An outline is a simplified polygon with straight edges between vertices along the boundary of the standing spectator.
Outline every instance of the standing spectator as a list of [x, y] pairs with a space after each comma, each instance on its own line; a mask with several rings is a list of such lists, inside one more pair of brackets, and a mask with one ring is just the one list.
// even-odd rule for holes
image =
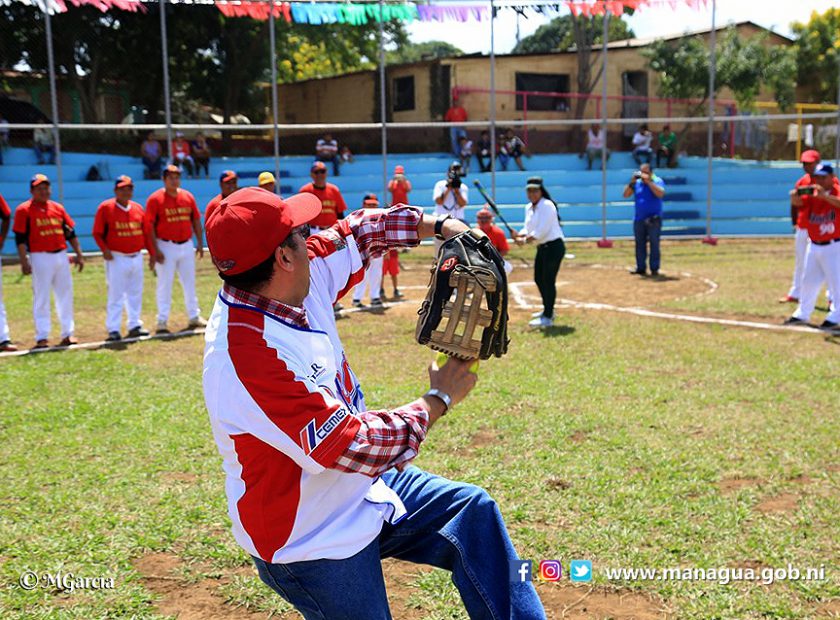
[[156, 179], [160, 178], [162, 162], [162, 151], [160, 143], [154, 137], [154, 133], [150, 131], [147, 135], [145, 140], [141, 145], [140, 149], [142, 161], [145, 167], [144, 174], [144, 179]]
[[470, 163], [473, 153], [473, 144], [471, 140], [469, 140], [468, 136], [461, 136], [459, 139], [459, 157], [462, 167], [463, 173], [465, 176], [469, 174], [469, 169]]
[[224, 170], [220, 175], [219, 179], [220, 193], [210, 200], [206, 206], [205, 211], [205, 224], [212, 211], [228, 196], [238, 189], [238, 176], [236, 172], [232, 170]]
[[205, 178], [209, 178], [209, 165], [211, 154], [210, 146], [202, 132], [199, 132], [196, 137], [191, 146], [192, 156], [195, 163], [195, 169], [196, 177], [200, 177], [201, 171], [203, 167]]
[[338, 177], [341, 159], [338, 153], [339, 150], [337, 142], [330, 133], [325, 133], [323, 137], [316, 142], [316, 161], [325, 162], [331, 162], [333, 167], [333, 175]]
[[[461, 180], [461, 165], [459, 161], [453, 161], [447, 172], [447, 178], [436, 183], [433, 192], [433, 199], [436, 206], [434, 212], [436, 216], [448, 216], [466, 223], [464, 207], [468, 204], [468, 187]], [[441, 245], [438, 240], [437, 246]]]
[[477, 144], [477, 151], [476, 155], [480, 168], [480, 172], [489, 172], [491, 168], [493, 156], [492, 152], [492, 146], [489, 133], [487, 130], [481, 132], [481, 134]]
[[[458, 95], [454, 94], [452, 98], [452, 105], [447, 111], [444, 116], [444, 121], [450, 123], [462, 123], [468, 120], [467, 112], [464, 107], [460, 104]], [[452, 126], [450, 129], [450, 134], [451, 152], [456, 158], [460, 156], [460, 138], [467, 135], [465, 128], [460, 126]]]
[[[181, 169], [174, 165], [168, 165], [163, 172], [164, 187], [153, 192], [146, 202], [145, 225], [150, 238], [149, 266], [157, 276], [157, 334], [169, 334], [168, 321], [171, 308], [172, 289], [177, 271], [181, 284], [185, 305], [189, 319], [188, 329], [206, 326], [206, 322], [201, 316], [195, 286], [195, 254], [203, 258], [203, 244], [201, 219], [194, 196], [189, 192], [181, 188]], [[197, 244], [194, 250], [191, 240], [194, 233]]]
[[258, 179], [258, 186], [272, 193], [276, 193], [276, 180], [274, 176], [271, 172], [266, 171], [259, 174]]
[[665, 192], [665, 183], [661, 178], [654, 174], [649, 163], [641, 164], [639, 172], [634, 174], [623, 193], [625, 198], [633, 196], [635, 204], [634, 226], [636, 269], [630, 273], [638, 275], [646, 275], [648, 256], [648, 242], [650, 246], [650, 265], [651, 275], [655, 277], [659, 275], [660, 263], [660, 238], [662, 225], [663, 199]]
[[507, 170], [510, 159], [513, 159], [521, 172], [525, 170], [522, 160], [522, 155], [531, 156], [521, 138], [515, 135], [513, 129], [509, 128], [501, 137], [500, 144], [499, 160], [503, 171]]
[[530, 178], [525, 188], [529, 202], [526, 206], [525, 225], [515, 240], [516, 244], [537, 243], [537, 249], [534, 267], [534, 279], [541, 296], [543, 304], [543, 310], [534, 314], [528, 326], [544, 328], [552, 326], [554, 321], [554, 306], [556, 298], [556, 277], [565, 254], [564, 235], [557, 216], [556, 205], [546, 197], [544, 185]]
[[390, 206], [394, 206], [400, 204], [409, 204], [408, 199], [408, 195], [411, 191], [412, 187], [410, 182], [405, 175], [405, 170], [403, 165], [396, 165], [394, 171], [394, 175], [388, 185], [388, 189], [391, 194], [391, 201]]
[[97, 209], [93, 226], [93, 237], [103, 254], [108, 292], [107, 299], [106, 330], [108, 334], [106, 341], [112, 342], [121, 340], [120, 328], [123, 309], [126, 310], [127, 317], [128, 338], [136, 338], [150, 335], [143, 327], [141, 316], [144, 275], [142, 250], [149, 247], [144, 229], [144, 213], [141, 205], [132, 200], [134, 187], [131, 177], [123, 175], [116, 179], [114, 191], [115, 196], [101, 203]]
[[677, 166], [677, 134], [671, 130], [670, 125], [666, 124], [658, 136], [658, 145], [656, 157], [656, 162], [657, 168], [661, 168], [661, 159], [664, 155], [668, 168], [673, 168]]
[[[0, 352], [9, 352], [16, 351], [17, 347], [12, 344], [3, 297], [2, 282], [2, 265], [0, 262]], [[4, 244], [10, 227], [11, 211], [5, 199], [0, 194], [0, 253]]]
[[348, 210], [344, 199], [339, 189], [336, 185], [327, 182], [327, 166], [322, 162], [318, 161], [313, 164], [310, 171], [312, 182], [301, 187], [298, 193], [313, 193], [321, 200], [322, 208], [320, 215], [311, 222], [311, 230], [313, 234], [319, 231], [330, 227], [343, 217]]
[[50, 301], [51, 293], [55, 293], [55, 307], [61, 326], [61, 346], [68, 346], [79, 343], [74, 336], [73, 297], [73, 285], [66, 248], [69, 241], [75, 253], [74, 262], [81, 273], [85, 262], [74, 228], [75, 224], [62, 205], [51, 200], [51, 189], [48, 177], [43, 174], [35, 174], [30, 181], [31, 199], [20, 204], [15, 211], [13, 230], [15, 234], [21, 270], [24, 275], [32, 275], [33, 301], [33, 311], [36, 335], [35, 349], [47, 348], [51, 325]]
[[33, 146], [37, 161], [39, 165], [47, 164], [51, 165], [55, 163], [55, 148], [53, 131], [49, 128], [38, 128], [33, 131]]
[[[370, 303], [371, 307], [381, 308], [384, 304], [381, 298], [383, 271], [383, 255], [375, 256], [371, 255], [366, 269], [362, 281], [354, 287], [353, 299], [352, 303], [353, 307], [361, 309], [366, 307], [362, 301], [368, 287], [370, 291]], [[363, 198], [362, 209], [379, 209], [380, 205], [377, 196], [373, 193], [367, 193]]]
[[587, 170], [591, 170], [593, 161], [597, 160], [602, 162], [604, 149], [606, 149], [606, 159], [609, 160], [610, 152], [606, 147], [606, 136], [602, 134], [600, 125], [593, 123], [587, 133], [587, 143], [585, 151], [585, 156], [587, 159]]
[[3, 156], [3, 152], [5, 148], [9, 146], [9, 124], [7, 120], [0, 114], [0, 165], [4, 164]]
[[653, 136], [649, 129], [647, 124], [642, 124], [634, 135], [632, 141], [633, 147], [632, 156], [637, 165], [641, 166], [642, 163], [651, 163], [652, 159], [652, 149], [651, 145]]
[[178, 166], [186, 169], [189, 176], [193, 178], [195, 171], [194, 164], [194, 160], [191, 154], [191, 148], [189, 143], [184, 137], [183, 132], [176, 132], [176, 136], [172, 143], [172, 149], [173, 163]]
[[[406, 177], [403, 165], [396, 165], [394, 172], [394, 177], [389, 181], [388, 188], [391, 195], [390, 207], [402, 204], [409, 204], [408, 196], [412, 189], [411, 183]], [[395, 249], [390, 249], [383, 257], [383, 281], [386, 274], [390, 276], [393, 288], [393, 299], [401, 299], [405, 296], [399, 291], [398, 284], [398, 279], [400, 268], [398, 251]], [[383, 282], [380, 293], [380, 297], [384, 299], [385, 295], [384, 282]]]

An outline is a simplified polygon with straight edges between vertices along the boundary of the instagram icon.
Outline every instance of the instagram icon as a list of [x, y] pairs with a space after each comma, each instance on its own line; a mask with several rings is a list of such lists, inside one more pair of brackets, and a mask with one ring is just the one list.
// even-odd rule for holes
[[560, 580], [562, 575], [562, 570], [560, 561], [554, 560], [542, 560], [539, 567], [540, 571], [540, 578], [545, 581], [550, 581], [555, 582]]

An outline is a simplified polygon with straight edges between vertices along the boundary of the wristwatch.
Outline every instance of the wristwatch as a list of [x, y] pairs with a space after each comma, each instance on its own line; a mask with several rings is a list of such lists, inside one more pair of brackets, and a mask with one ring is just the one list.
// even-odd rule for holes
[[438, 389], [429, 389], [424, 396], [433, 396], [437, 398], [442, 401], [445, 407], [444, 414], [450, 409], [452, 402], [451, 397], [447, 394]]
[[445, 239], [442, 233], [442, 229], [443, 225], [446, 220], [451, 219], [452, 216], [447, 214], [439, 217], [436, 221], [434, 227], [434, 233], [436, 238], [441, 240]]

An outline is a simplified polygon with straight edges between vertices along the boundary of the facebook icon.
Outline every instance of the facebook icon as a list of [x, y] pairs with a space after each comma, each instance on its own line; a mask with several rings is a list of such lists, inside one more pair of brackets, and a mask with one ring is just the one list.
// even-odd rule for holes
[[520, 583], [532, 581], [532, 560], [510, 560], [510, 579], [511, 583]]

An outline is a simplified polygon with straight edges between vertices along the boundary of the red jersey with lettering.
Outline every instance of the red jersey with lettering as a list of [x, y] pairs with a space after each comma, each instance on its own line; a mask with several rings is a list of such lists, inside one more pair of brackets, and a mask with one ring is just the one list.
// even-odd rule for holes
[[393, 179], [388, 183], [388, 188], [392, 195], [391, 205], [408, 204], [408, 194], [412, 188], [411, 183], [406, 179], [401, 180]]
[[205, 224], [212, 211], [216, 209], [224, 198], [222, 196], [220, 192], [208, 202], [205, 209], [204, 218]]
[[176, 196], [170, 196], [165, 191], [164, 187], [152, 193], [147, 200], [145, 218], [148, 229], [154, 231], [156, 237], [163, 240], [181, 243], [189, 240], [193, 234], [192, 223], [193, 219], [201, 219], [194, 196], [189, 191], [179, 188]]
[[503, 255], [509, 251], [509, 244], [503, 230], [497, 226], [492, 224], [488, 226], [479, 226], [480, 230], [488, 236], [493, 246]]
[[347, 209], [346, 204], [338, 187], [330, 183], [326, 183], [325, 187], [321, 188], [315, 187], [313, 183], [308, 183], [300, 188], [299, 193], [310, 193], [315, 195], [322, 201], [322, 210], [319, 216], [309, 224], [319, 228], [328, 228], [342, 218]]
[[11, 212], [10, 208], [5, 200], [1, 194], [0, 196], [0, 219], [9, 219], [11, 216]]
[[[840, 208], [834, 206], [827, 200], [818, 196], [807, 195], [802, 197], [803, 205], [800, 209], [800, 213], [805, 212], [809, 236], [812, 241], [821, 243], [840, 238], [840, 225], [838, 225], [838, 216], [840, 212]], [[830, 192], [831, 196], [840, 197], [840, 188], [835, 185]]]
[[13, 228], [14, 233], [27, 235], [28, 241], [28, 248], [30, 252], [56, 252], [67, 248], [65, 233], [65, 227], [72, 228], [76, 225], [62, 205], [53, 201], [39, 202], [29, 199], [16, 207]]
[[[795, 183], [795, 188], [799, 188], [816, 184], [816, 182], [810, 174], [805, 174]], [[797, 216], [796, 227], [802, 229], [807, 229], [808, 227], [807, 217], [803, 209], [799, 209]], [[840, 178], [834, 176], [834, 182], [835, 188], [840, 188]]]
[[117, 204], [115, 197], [104, 201], [98, 206], [94, 221], [93, 232], [94, 239], [102, 251], [106, 249], [126, 254], [134, 254], [147, 247], [144, 226], [144, 213], [141, 205], [133, 201], [129, 201], [127, 208]]

